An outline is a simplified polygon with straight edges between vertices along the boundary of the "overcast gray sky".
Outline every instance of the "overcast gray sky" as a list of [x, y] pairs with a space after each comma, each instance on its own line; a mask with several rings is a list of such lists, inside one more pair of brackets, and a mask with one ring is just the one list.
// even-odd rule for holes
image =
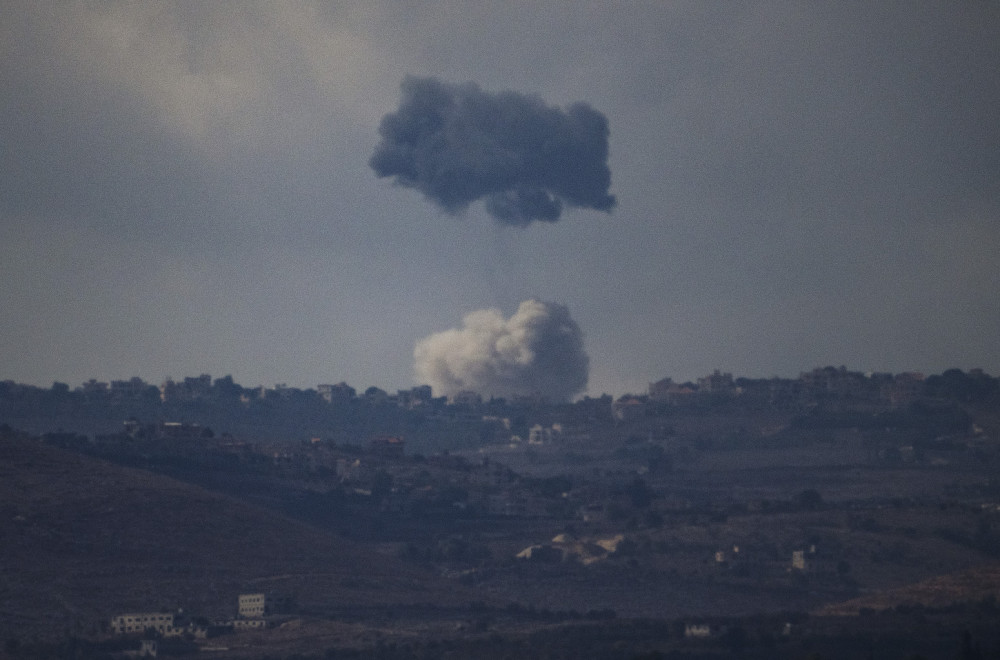
[[[1000, 368], [1000, 4], [991, 0], [877, 2], [364, 2], [61, 3], [5, 2], [0, 23], [0, 378], [42, 385], [98, 379], [232, 374], [243, 385], [340, 382], [393, 390], [415, 384], [413, 347], [423, 338], [461, 325], [465, 314], [492, 307], [509, 317], [531, 297], [564, 306], [580, 329], [591, 369], [586, 394], [635, 392], [665, 375], [686, 380], [719, 369], [750, 377], [787, 376], [828, 364], [866, 371]], [[538, 96], [551, 107], [583, 102], [608, 118], [612, 212], [566, 207], [559, 221], [509, 227], [493, 221], [480, 201], [453, 217], [416, 191], [376, 176], [368, 164], [379, 139], [379, 120], [400, 106], [400, 84], [407, 75]]]

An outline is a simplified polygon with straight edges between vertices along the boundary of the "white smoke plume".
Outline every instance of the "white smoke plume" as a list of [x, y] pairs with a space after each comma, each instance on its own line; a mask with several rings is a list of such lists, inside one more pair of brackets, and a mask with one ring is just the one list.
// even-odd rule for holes
[[465, 315], [462, 327], [435, 333], [417, 342], [414, 352], [416, 376], [419, 382], [429, 384], [438, 393], [449, 395], [465, 390], [475, 391], [484, 396], [509, 397], [520, 395], [542, 395], [553, 401], [567, 401], [587, 387], [589, 359], [584, 350], [582, 332], [564, 305], [533, 300], [522, 301], [515, 314], [506, 320], [498, 309], [479, 310]]

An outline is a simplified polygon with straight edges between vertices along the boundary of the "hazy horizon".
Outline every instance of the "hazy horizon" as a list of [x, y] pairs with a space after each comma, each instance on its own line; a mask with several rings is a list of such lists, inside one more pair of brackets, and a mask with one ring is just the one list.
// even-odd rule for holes
[[[574, 367], [550, 386], [571, 396], [644, 391], [649, 382], [709, 375], [715, 369], [746, 377], [794, 376], [827, 364], [864, 372], [942, 372], [950, 367], [1000, 373], [1000, 5], [995, 3], [8, 3], [0, 31], [5, 104], [0, 109], [0, 378], [43, 386], [136, 377], [158, 384], [165, 377], [230, 374], [242, 384], [345, 382], [393, 391], [419, 384], [415, 350], [432, 338], [462, 339], [469, 315], [487, 319], [500, 347], [475, 362], [439, 357], [435, 374], [483, 379], [484, 372], [507, 388], [512, 378], [539, 378], [540, 369], [521, 367], [539, 355]], [[402, 158], [414, 109], [446, 114], [445, 131], [429, 134], [425, 143], [449, 149]], [[563, 322], [522, 333], [515, 318], [526, 301], [542, 301]], [[499, 151], [482, 140], [524, 131]], [[552, 344], [537, 329], [558, 329], [569, 344]], [[472, 350], [474, 342], [452, 344], [449, 350]], [[434, 103], [406, 105], [429, 93]]]
[[[88, 378], [78, 382], [68, 382], [64, 380], [56, 380], [50, 383], [33, 383], [14, 381], [20, 385], [49, 389], [57, 383], [68, 385], [72, 389], [78, 389], [92, 380], [107, 384], [113, 381], [125, 381], [138, 377], [148, 385], [159, 387], [168, 380], [181, 384], [186, 378], [197, 378], [204, 375], [210, 376], [213, 381], [224, 378], [232, 378], [235, 384], [246, 389], [286, 387], [307, 391], [316, 390], [319, 385], [342, 383], [352, 387], [359, 397], [372, 386], [391, 394], [411, 389], [411, 387], [404, 387], [396, 389], [383, 387], [376, 383], [363, 384], [333, 379], [317, 383], [290, 383], [278, 380], [253, 383], [243, 382], [229, 373], [216, 373], [198, 372], [154, 379], [144, 378], [140, 376], [113, 376], [106, 378]], [[863, 374], [867, 377], [888, 373], [895, 376], [907, 373], [918, 373], [924, 377], [939, 376], [949, 369], [938, 372], [931, 372], [916, 370], [905, 372], [885, 372], [863, 371], [851, 368], [847, 365], [830, 365], [815, 365], [792, 375], [751, 375], [728, 372], [724, 369], [714, 369], [708, 372], [688, 377], [666, 374], [649, 380], [647, 386], [664, 379], [669, 379], [678, 384], [697, 383], [699, 379], [712, 375], [716, 372], [730, 375], [733, 379], [766, 380], [775, 378], [787, 380], [797, 380], [803, 375], [817, 369], [833, 368], [840, 369], [846, 368], [848, 372]], [[580, 401], [586, 396], [596, 398], [605, 395], [611, 395], [616, 398], [631, 395], [642, 396], [648, 394], [648, 386], [625, 392], [607, 392], [593, 393], [589, 392], [570, 397], [569, 401]], [[492, 393], [472, 388], [486, 400], [493, 398], [511, 398], [503, 393]], [[432, 386], [433, 397], [449, 396], [461, 390], [453, 389], [449, 392]], [[995, 374], [983, 370], [984, 374], [991, 378], [998, 378]], [[418, 382], [413, 387], [428, 386], [429, 382]], [[973, 367], [962, 372], [968, 373], [977, 368]], [[2, 381], [12, 381], [13, 379], [2, 378]]]

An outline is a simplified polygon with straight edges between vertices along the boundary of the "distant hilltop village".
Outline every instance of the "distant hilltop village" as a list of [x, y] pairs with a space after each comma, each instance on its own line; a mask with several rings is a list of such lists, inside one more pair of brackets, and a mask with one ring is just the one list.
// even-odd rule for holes
[[152, 385], [137, 377], [108, 383], [91, 380], [75, 388], [56, 382], [48, 389], [6, 381], [0, 382], [0, 424], [42, 434], [65, 429], [94, 434], [120, 433], [123, 419], [128, 433], [178, 438], [213, 438], [212, 427], [245, 440], [306, 440], [321, 438], [350, 444], [375, 437], [406, 437], [408, 450], [431, 452], [511, 438], [542, 439], [549, 434], [601, 423], [617, 423], [651, 415], [736, 410], [773, 410], [795, 415], [828, 414], [878, 414], [919, 405], [956, 406], [994, 401], [1000, 393], [1000, 381], [976, 368], [967, 372], [955, 368], [927, 377], [920, 373], [866, 373], [828, 366], [801, 373], [798, 378], [747, 378], [717, 371], [693, 382], [676, 382], [668, 377], [649, 384], [647, 393], [583, 398], [574, 403], [551, 403], [539, 396], [487, 399], [472, 390], [437, 398], [427, 384], [391, 394], [374, 386], [360, 393], [346, 383], [318, 385], [314, 390], [283, 386], [246, 388], [227, 376], [214, 379], [208, 374]]
[[[998, 391], [998, 380], [978, 369], [967, 371], [953, 369], [927, 377], [919, 372], [889, 373], [866, 373], [828, 366], [801, 373], [797, 379], [777, 378], [753, 379], [716, 371], [693, 382], [677, 383], [669, 377], [649, 384], [646, 395], [626, 394], [613, 403], [627, 405], [647, 401], [681, 406], [737, 398], [746, 403], [787, 407], [808, 406], [833, 400], [900, 406], [924, 397], [972, 401]], [[422, 385], [391, 394], [377, 387], [370, 387], [361, 394], [346, 383], [317, 385], [315, 389], [298, 389], [281, 384], [248, 388], [235, 383], [231, 376], [213, 379], [209, 373], [176, 381], [168, 378], [157, 387], [138, 378], [103, 382], [92, 379], [73, 389], [68, 384], [55, 382], [49, 390], [7, 380], [0, 382], [0, 401], [14, 401], [49, 396], [91, 403], [159, 402], [164, 404], [195, 402], [239, 403], [247, 407], [256, 401], [315, 401], [330, 404], [357, 402], [406, 408], [483, 405], [487, 400], [478, 393], [470, 390], [435, 399], [430, 385]], [[511, 399], [488, 399], [516, 405], [538, 405], [548, 403], [542, 396], [524, 396]], [[610, 399], [605, 393], [599, 400]]]

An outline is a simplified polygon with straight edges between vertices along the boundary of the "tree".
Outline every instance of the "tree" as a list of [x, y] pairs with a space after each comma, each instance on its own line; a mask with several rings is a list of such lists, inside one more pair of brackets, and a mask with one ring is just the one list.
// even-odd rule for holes
[[388, 393], [378, 387], [372, 386], [365, 390], [364, 395], [364, 399], [373, 403], [382, 403], [386, 401], [388, 397]]
[[973, 645], [972, 636], [969, 630], [964, 630], [962, 638], [958, 658], [961, 660], [982, 660], [982, 653], [978, 645]]
[[241, 386], [235, 383], [232, 375], [227, 375], [223, 377], [215, 379], [213, 385], [213, 389], [216, 396], [221, 399], [237, 399], [243, 394], [244, 390]]

